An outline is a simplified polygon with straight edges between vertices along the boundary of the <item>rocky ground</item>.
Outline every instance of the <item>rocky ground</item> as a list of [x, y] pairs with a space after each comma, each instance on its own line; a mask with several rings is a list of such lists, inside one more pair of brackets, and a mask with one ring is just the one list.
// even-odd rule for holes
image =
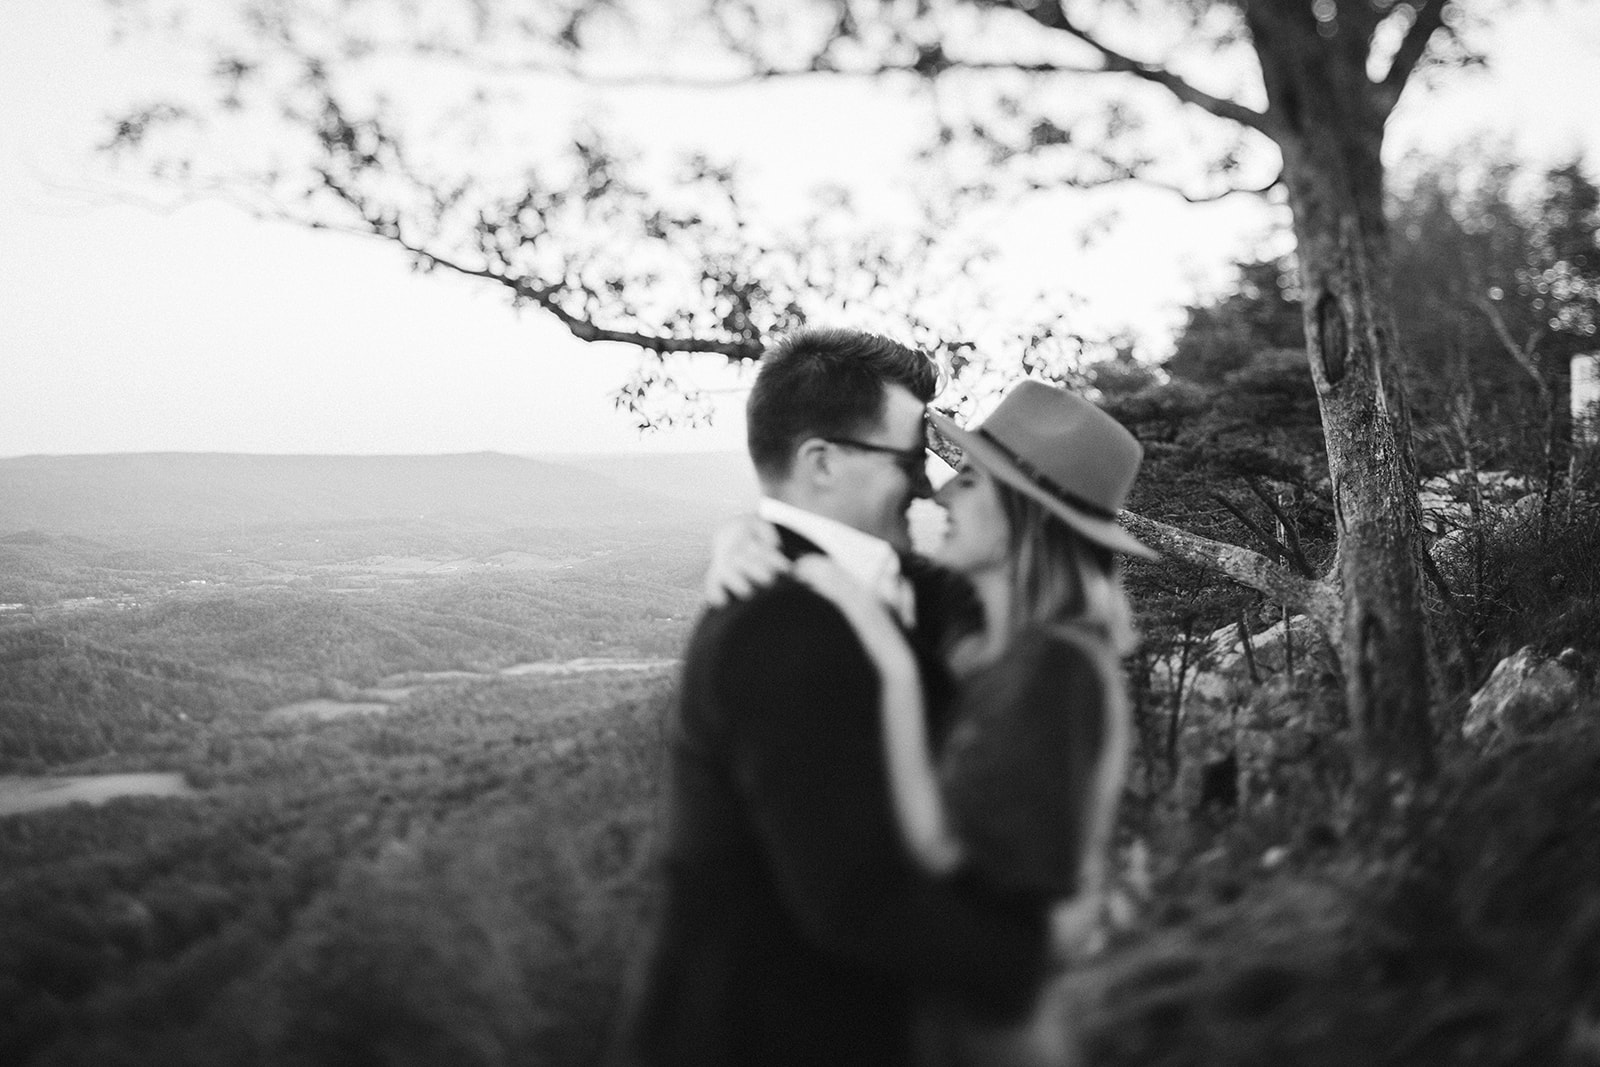
[[[1526, 650], [1508, 659], [1473, 700], [1465, 738], [1442, 742], [1439, 772], [1431, 780], [1391, 790], [1379, 804], [1354, 805], [1346, 787], [1317, 790], [1314, 766], [1270, 796], [1226, 812], [1171, 809], [1143, 820], [1157, 867], [1145, 886], [1125, 883], [1122, 894], [1134, 896], [1128, 920], [1105, 951], [1062, 978], [1050, 995], [1073, 1027], [1084, 1063], [1149, 1067], [1189, 1065], [1505, 1064], [1600, 1065], [1600, 700], [1581, 653], [1547, 658]], [[1330, 749], [1304, 762], [1337, 760]]]

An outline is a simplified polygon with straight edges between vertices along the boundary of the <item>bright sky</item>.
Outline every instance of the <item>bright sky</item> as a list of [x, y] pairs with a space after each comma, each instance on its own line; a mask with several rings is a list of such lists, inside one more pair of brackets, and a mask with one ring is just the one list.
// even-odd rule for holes
[[[112, 48], [103, 0], [0, 0], [0, 411], [0, 455], [142, 451], [413, 453], [494, 450], [520, 452], [738, 449], [743, 430], [734, 393], [713, 428], [640, 436], [608, 400], [632, 364], [629, 349], [580, 344], [536, 312], [515, 313], [485, 285], [443, 275], [415, 276], [398, 253], [373, 241], [255, 220], [220, 200], [167, 209], [129, 200], [92, 150], [104, 115], [139, 94], [168, 58], [141, 41]], [[1523, 3], [1497, 33], [1494, 73], [1432, 97], [1409, 97], [1393, 123], [1392, 147], [1448, 148], [1478, 129], [1503, 134], [1530, 158], [1556, 160], [1588, 145], [1591, 162], [1600, 161], [1600, 17], [1586, 0]], [[1221, 269], [1262, 233], [1259, 217], [1242, 201], [1198, 212], [1169, 197], [1139, 192], [1127, 200], [1117, 240], [1090, 258], [1076, 257], [1070, 284], [1081, 289], [1089, 320], [1131, 330], [1157, 350], [1193, 288], [1220, 285]], [[896, 116], [875, 101], [843, 97], [802, 110], [776, 87], [757, 104], [705, 98], [711, 116], [759, 153], [770, 182], [893, 170], [906, 143], [888, 135]], [[1010, 252], [1026, 270], [1062, 272], [1067, 229], [1032, 221], [1016, 227]], [[797, 116], [827, 116], [826, 136], [808, 137]]]

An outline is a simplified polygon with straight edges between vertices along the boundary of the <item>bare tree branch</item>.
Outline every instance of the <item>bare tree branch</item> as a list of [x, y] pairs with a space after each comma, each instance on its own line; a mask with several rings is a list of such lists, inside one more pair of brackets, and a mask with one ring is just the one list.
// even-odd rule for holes
[[1273, 137], [1273, 129], [1267, 115], [1239, 103], [1204, 92], [1173, 72], [1162, 67], [1141, 62], [1113, 49], [1069, 19], [1059, 2], [1041, 2], [1026, 6], [1019, 4], [1015, 7], [1039, 25], [1065, 33], [1088, 45], [1100, 54], [1104, 65], [1096, 72], [1125, 73], [1165, 88], [1182, 102], [1192, 104], [1213, 115], [1239, 123], [1269, 137]]
[[1519, 345], [1511, 333], [1498, 306], [1486, 297], [1478, 296], [1473, 299], [1472, 304], [1488, 318], [1503, 347], [1520, 368], [1524, 370], [1534, 382], [1543, 401], [1548, 405], [1550, 397], [1550, 387], [1539, 367], [1533, 359], [1533, 354], [1545, 333], [1545, 328], [1541, 326], [1530, 335], [1525, 344]]
[[1253, 493], [1273, 514], [1287, 539], [1287, 546], [1292, 556], [1291, 561], [1302, 575], [1308, 578], [1315, 578], [1315, 573], [1304, 554], [1297, 527], [1283, 511], [1274, 496], [1265, 489], [1255, 478], [1245, 477], [1244, 481]]
[[1416, 18], [1403, 39], [1381, 84], [1387, 110], [1393, 109], [1405, 86], [1424, 55], [1429, 41], [1434, 33], [1444, 25], [1443, 14], [1450, 0], [1421, 0], [1415, 6]]
[[1212, 540], [1130, 512], [1123, 512], [1123, 525], [1142, 541], [1166, 556], [1221, 574], [1313, 619], [1325, 635], [1336, 644], [1341, 610], [1339, 596], [1330, 581], [1304, 578], [1259, 553], [1241, 547]]
[[936, 46], [931, 46], [911, 62], [842, 67], [831, 64], [819, 54], [806, 65], [788, 68], [758, 67], [741, 73], [713, 76], [657, 73], [601, 74], [576, 64], [531, 60], [519, 62], [490, 62], [472, 56], [468, 50], [459, 48], [427, 47], [419, 50], [423, 55], [452, 59], [489, 74], [527, 74], [560, 76], [585, 85], [603, 88], [659, 87], [715, 90], [768, 81], [800, 79], [816, 76], [875, 78], [905, 74], [931, 78], [952, 71], [987, 72], [991, 71], [1043, 75], [1104, 73], [1106, 68], [1044, 62], [971, 61], [951, 58]]
[[1091, 178], [1073, 176], [1047, 183], [1035, 179], [1028, 182], [1026, 187], [1031, 192], [1049, 192], [1064, 188], [1091, 189], [1126, 183], [1135, 183], [1154, 189], [1174, 194], [1191, 204], [1214, 203], [1235, 195], [1250, 195], [1263, 196], [1282, 183], [1281, 173], [1262, 186], [1230, 187], [1208, 194], [1195, 194], [1176, 184], [1161, 181], [1138, 172], [1137, 168], [1117, 165], [1116, 172]]
[[717, 341], [692, 337], [670, 337], [602, 327], [586, 318], [569, 312], [556, 299], [558, 287], [539, 287], [523, 279], [514, 278], [486, 268], [471, 268], [407, 242], [396, 233], [387, 237], [402, 248], [430, 264], [462, 274], [496, 282], [513, 290], [518, 296], [535, 304], [556, 318], [577, 339], [590, 342], [613, 342], [627, 344], [658, 353], [699, 353], [722, 355], [731, 362], [753, 361], [762, 355], [763, 347], [759, 341]]
[[1206, 494], [1235, 517], [1267, 550], [1271, 558], [1289, 563], [1293, 563], [1290, 551], [1284, 544], [1267, 531], [1246, 512], [1224, 494], [1215, 491]]
[[658, 353], [699, 353], [720, 355], [732, 362], [756, 360], [763, 352], [760, 340], [722, 341], [691, 337], [672, 337], [604, 327], [566, 309], [557, 299], [564, 286], [540, 286], [527, 279], [504, 274], [487, 267], [477, 268], [467, 266], [406, 239], [397, 221], [372, 214], [357, 196], [324, 170], [320, 175], [325, 186], [361, 216], [369, 234], [391, 242], [431, 267], [441, 267], [463, 275], [494, 282], [511, 290], [517, 298], [531, 302], [553, 316], [576, 338], [590, 342], [613, 342], [627, 344]]

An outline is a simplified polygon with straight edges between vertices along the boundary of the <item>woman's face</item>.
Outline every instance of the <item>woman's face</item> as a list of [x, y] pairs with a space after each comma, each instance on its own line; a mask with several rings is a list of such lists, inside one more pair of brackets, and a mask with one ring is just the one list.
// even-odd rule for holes
[[994, 480], [984, 468], [966, 459], [956, 475], [939, 490], [934, 499], [946, 510], [948, 520], [943, 542], [932, 556], [936, 561], [953, 570], [971, 576], [1002, 568], [1006, 565], [1010, 551], [1010, 529]]

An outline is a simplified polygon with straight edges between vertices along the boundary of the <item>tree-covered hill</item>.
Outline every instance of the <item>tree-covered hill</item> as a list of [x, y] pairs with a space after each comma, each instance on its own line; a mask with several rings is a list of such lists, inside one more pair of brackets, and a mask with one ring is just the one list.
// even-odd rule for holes
[[700, 497], [648, 490], [636, 477], [626, 487], [597, 470], [496, 453], [424, 456], [340, 456], [148, 453], [134, 454], [0, 458], [0, 534], [40, 531], [96, 536], [153, 531], [186, 532], [339, 523], [421, 521], [447, 527], [476, 529], [516, 527], [570, 528], [703, 520], [726, 511]]
[[696, 502], [731, 514], [749, 506], [758, 489], [747, 453], [741, 450], [709, 453], [652, 454], [581, 454], [544, 456], [539, 458], [600, 475], [627, 489], [669, 496], [682, 502]]

